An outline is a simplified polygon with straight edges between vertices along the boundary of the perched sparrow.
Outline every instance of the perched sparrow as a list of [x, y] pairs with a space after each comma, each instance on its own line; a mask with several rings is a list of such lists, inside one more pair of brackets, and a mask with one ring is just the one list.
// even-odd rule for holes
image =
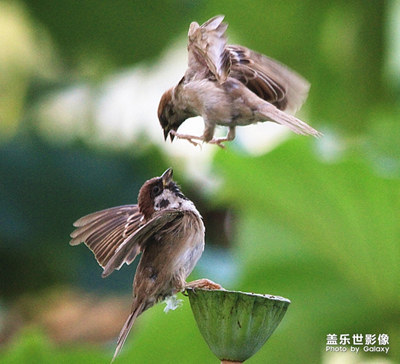
[[[188, 67], [184, 76], [177, 85], [164, 93], [159, 103], [158, 112], [159, 121], [164, 131], [165, 140], [169, 134], [172, 141], [176, 137], [187, 140], [196, 145], [196, 140], [223, 146], [222, 142], [231, 141], [235, 138], [235, 127], [248, 125], [266, 121], [272, 121], [284, 125], [299, 134], [318, 136], [321, 134], [302, 121], [282, 111], [294, 113], [301, 107], [307, 97], [309, 87], [309, 83], [293, 71], [274, 60], [244, 47], [237, 45], [227, 45], [227, 39], [225, 35], [227, 24], [222, 22], [225, 16], [217, 16], [205, 22], [202, 26], [195, 22], [191, 23], [188, 35]], [[205, 129], [202, 136], [183, 135], [176, 132], [185, 119], [195, 116], [202, 116], [205, 124]], [[229, 132], [225, 138], [213, 138], [216, 125], [229, 127]]]
[[98, 263], [104, 268], [102, 276], [106, 277], [125, 263], [130, 264], [141, 251], [142, 254], [135, 275], [133, 286], [133, 302], [131, 312], [119, 336], [113, 361], [119, 353], [136, 318], [143, 312], [157, 303], [189, 287], [194, 288], [221, 288], [220, 286], [206, 279], [199, 280], [186, 284], [186, 279], [192, 271], [202, 254], [204, 247], [204, 234], [205, 230], [201, 216], [192, 202], [183, 195], [172, 179], [172, 171], [170, 167], [162, 176], [149, 179], [140, 189], [137, 205], [124, 205], [96, 212], [81, 218], [73, 224], [77, 229], [71, 233], [71, 245], [77, 245], [83, 242], [92, 250]]

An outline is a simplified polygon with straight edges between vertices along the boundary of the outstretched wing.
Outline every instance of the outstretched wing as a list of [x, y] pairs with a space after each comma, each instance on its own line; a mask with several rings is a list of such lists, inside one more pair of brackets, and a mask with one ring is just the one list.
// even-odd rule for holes
[[117, 270], [135, 254], [135, 257], [139, 251], [139, 247], [142, 250], [149, 241], [153, 241], [153, 237], [159, 233], [162, 228], [165, 234], [169, 231], [168, 228], [172, 229], [179, 223], [183, 216], [183, 212], [176, 209], [165, 209], [156, 214], [152, 219], [142, 226], [120, 244], [112, 257], [104, 268], [102, 276], [105, 277], [112, 273], [116, 268]]
[[195, 22], [191, 23], [188, 34], [189, 39], [188, 46], [188, 70], [194, 75], [199, 75], [203, 76], [211, 72], [220, 83], [224, 83], [229, 75], [231, 62], [229, 53], [226, 49], [227, 40], [225, 33], [228, 26], [226, 23], [222, 23], [224, 16], [220, 15], [212, 18], [200, 26]]
[[306, 100], [310, 85], [305, 79], [284, 65], [259, 53], [238, 45], [227, 45], [227, 38], [225, 34], [228, 25], [222, 22], [225, 16], [220, 15], [212, 18], [200, 26], [197, 22], [192, 22], [189, 29], [188, 56], [189, 64], [187, 77], [204, 77], [212, 74], [220, 84], [224, 83], [228, 77], [236, 78], [244, 84], [259, 97], [271, 103], [279, 109], [294, 114]]
[[[140, 220], [142, 216], [139, 211], [138, 205], [124, 205], [103, 210], [90, 214], [79, 219], [73, 225], [78, 228], [70, 234], [72, 239], [70, 242], [71, 245], [77, 245], [83, 242], [92, 250], [98, 263], [104, 268], [108, 263], [120, 246], [138, 230], [140, 226]], [[139, 251], [139, 246], [135, 249], [133, 249], [130, 255], [125, 258], [128, 265], [134, 260]]]
[[136, 257], [149, 240], [163, 228], [174, 220], [183, 216], [182, 212], [178, 210], [163, 210], [145, 224], [141, 224], [141, 213], [139, 212], [138, 205], [124, 205], [96, 212], [83, 217], [76, 221], [73, 225], [78, 228], [71, 233], [70, 245], [77, 245], [83, 242], [92, 250], [98, 263], [104, 268], [102, 276], [105, 277], [112, 273], [115, 269], [119, 270], [124, 263], [130, 264]]
[[271, 103], [279, 109], [294, 113], [300, 108], [307, 98], [310, 85], [305, 79], [284, 65], [274, 60], [256, 52], [241, 46], [235, 45], [230, 45], [225, 48], [230, 53], [231, 66], [229, 76], [237, 79], [247, 86], [253, 92], [261, 98]]

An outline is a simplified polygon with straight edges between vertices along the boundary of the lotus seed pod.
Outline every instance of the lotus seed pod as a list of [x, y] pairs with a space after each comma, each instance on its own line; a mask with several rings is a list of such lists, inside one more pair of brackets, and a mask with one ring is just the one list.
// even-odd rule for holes
[[256, 353], [265, 343], [279, 324], [284, 316], [290, 303], [288, 299], [276, 296], [221, 290], [187, 289], [192, 310], [201, 334], [212, 351], [223, 363], [242, 363]]

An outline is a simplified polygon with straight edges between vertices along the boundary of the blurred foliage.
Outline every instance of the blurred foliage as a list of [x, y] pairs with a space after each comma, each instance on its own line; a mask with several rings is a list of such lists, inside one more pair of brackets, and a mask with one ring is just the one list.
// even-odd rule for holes
[[[237, 211], [239, 221], [237, 243], [237, 256], [241, 261], [242, 279], [238, 286], [259, 293], [266, 289], [272, 294], [280, 294], [293, 300], [287, 316], [297, 325], [263, 358], [277, 362], [282, 361], [282, 347], [291, 347], [283, 362], [317, 362], [328, 332], [354, 333], [359, 332], [388, 332], [393, 339], [392, 346], [400, 336], [400, 330], [392, 323], [400, 317], [399, 299], [400, 257], [399, 239], [400, 225], [398, 214], [400, 207], [400, 184], [398, 179], [389, 179], [379, 176], [357, 151], [340, 162], [327, 164], [318, 159], [310, 149], [309, 140], [297, 139], [286, 143], [269, 154], [257, 158], [231, 153], [220, 153], [215, 160], [215, 169], [224, 176], [225, 184], [214, 197], [220, 203], [227, 204]], [[304, 349], [299, 358], [297, 347]], [[392, 354], [399, 361], [398, 352]]]
[[[225, 288], [281, 295], [292, 300], [286, 317], [266, 345], [249, 363], [321, 363], [328, 333], [387, 333], [391, 337], [389, 356], [375, 355], [400, 362], [399, 297], [400, 225], [398, 215], [400, 200], [399, 97], [400, 77], [387, 78], [388, 55], [399, 50], [388, 49], [390, 34], [400, 21], [398, 1], [274, 1], [191, 1], [183, 0], [116, 2], [93, 0], [82, 2], [70, 1], [26, 0], [22, 2], [0, 1], [0, 214], [0, 299], [5, 304], [0, 314], [0, 327], [8, 308], [27, 292], [41, 296], [44, 288], [61, 284], [74, 284], [89, 290], [130, 292], [134, 267], [125, 267], [104, 281], [89, 249], [68, 247], [68, 238], [72, 222], [86, 213], [121, 204], [134, 203], [141, 183], [172, 165], [186, 194], [195, 200], [209, 227], [206, 244], [222, 242], [223, 255], [233, 255], [235, 272]], [[105, 78], [139, 62], [153, 61], [179, 36], [185, 37], [190, 21], [202, 22], [219, 13], [225, 14], [230, 39], [282, 61], [311, 81], [312, 89], [303, 111], [313, 126], [324, 129], [326, 136], [318, 142], [296, 136], [268, 154], [256, 157], [247, 155], [236, 141], [225, 151], [218, 152], [212, 162], [213, 173], [223, 183], [211, 193], [205, 193], [186, 178], [178, 158], [166, 154], [143, 138], [129, 148], [103, 148], [96, 143], [92, 120], [79, 122], [81, 130], [66, 142], [43, 138], [35, 116], [35, 108], [56, 92], [86, 82], [96, 94]], [[165, 316], [160, 305], [148, 311], [139, 320], [117, 362], [169, 363], [181, 360], [187, 362], [217, 362], [200, 336], [185, 297], [183, 307]], [[56, 345], [40, 325], [31, 324], [0, 347], [0, 363], [108, 363], [114, 350], [114, 340], [101, 348], [83, 343]], [[230, 211], [234, 212], [233, 238], [229, 242], [216, 231]], [[201, 271], [211, 272], [216, 260], [205, 260]], [[368, 352], [367, 359], [376, 357]]]
[[94, 348], [85, 349], [79, 348], [61, 349], [56, 349], [45, 334], [36, 328], [26, 328], [17, 339], [5, 352], [1, 357], [3, 363], [15, 364], [22, 363], [40, 364], [53, 363], [82, 363], [82, 364], [98, 362], [105, 362], [104, 355]]
[[[25, 0], [31, 14], [38, 20], [45, 25], [58, 45], [63, 57], [68, 64], [75, 65], [80, 62], [93, 61], [95, 57], [99, 60], [115, 66], [125, 66], [154, 57], [162, 50], [171, 38], [176, 37], [184, 26], [193, 19], [195, 6], [191, 1], [183, 0], [155, 0], [150, 3], [144, 0], [129, 1], [121, 0], [114, 2], [103, 0], [89, 0], [84, 2], [35, 0]], [[177, 13], [181, 15], [177, 18]]]

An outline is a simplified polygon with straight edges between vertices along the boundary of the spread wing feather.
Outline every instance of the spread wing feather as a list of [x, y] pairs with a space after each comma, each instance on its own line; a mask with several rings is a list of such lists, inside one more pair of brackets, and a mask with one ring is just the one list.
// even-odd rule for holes
[[76, 221], [73, 225], [78, 228], [71, 233], [70, 245], [77, 245], [83, 242], [92, 250], [98, 263], [104, 268], [120, 246], [126, 239], [131, 234], [139, 228], [141, 216], [137, 205], [125, 205], [99, 211], [83, 217]]
[[244, 47], [236, 45], [227, 45], [227, 38], [225, 34], [228, 25], [222, 22], [225, 16], [220, 15], [212, 18], [200, 26], [195, 22], [191, 23], [188, 35], [189, 39], [188, 48], [189, 67], [185, 77], [189, 78], [198, 77], [214, 77], [221, 84], [225, 82], [228, 77], [233, 77], [240, 81], [259, 97], [271, 103], [279, 109], [293, 114], [300, 108], [307, 98], [310, 85], [305, 79], [284, 65], [268, 57]]
[[259, 97], [271, 103], [279, 109], [288, 111], [294, 113], [300, 108], [307, 98], [310, 85], [304, 78], [284, 65], [270, 58], [241, 46], [235, 45], [230, 45], [226, 47], [230, 54], [231, 60], [231, 68], [230, 77], [236, 78], [244, 84]]
[[139, 229], [129, 236], [120, 244], [112, 257], [104, 268], [102, 276], [105, 277], [112, 273], [116, 268], [117, 270], [125, 263], [130, 263], [145, 245], [149, 240], [153, 241], [153, 237], [157, 235], [162, 228], [169, 224], [173, 225], [179, 222], [183, 215], [182, 211], [174, 209], [169, 210], [167, 209], [155, 215], [151, 220], [149, 220], [146, 224], [142, 225]]
[[104, 269], [102, 276], [105, 277], [112, 273], [115, 269], [119, 270], [124, 263], [129, 264], [135, 259], [147, 242], [165, 226], [183, 214], [178, 210], [163, 210], [163, 213], [156, 214], [151, 220], [144, 224], [141, 221], [142, 216], [137, 205], [124, 205], [96, 212], [81, 218], [74, 223], [74, 226], [78, 228], [71, 233], [70, 245], [77, 245], [83, 242], [90, 248], [94, 254], [97, 261]]
[[212, 18], [200, 26], [195, 22], [191, 23], [188, 34], [189, 40], [188, 46], [189, 68], [193, 75], [199, 75], [203, 76], [211, 72], [215, 77], [219, 83], [224, 83], [229, 75], [230, 69], [230, 58], [229, 53], [226, 48], [227, 39], [225, 33], [228, 26], [226, 23], [222, 23], [224, 16], [219, 15]]

